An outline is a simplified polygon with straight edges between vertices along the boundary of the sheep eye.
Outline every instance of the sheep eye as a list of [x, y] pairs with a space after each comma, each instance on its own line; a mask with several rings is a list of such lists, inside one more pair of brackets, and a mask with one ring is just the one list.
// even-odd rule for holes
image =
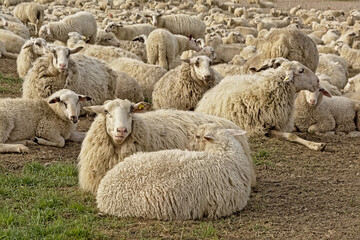
[[200, 64], [199, 61], [196, 61], [195, 63], [196, 67], [199, 67]]
[[61, 103], [63, 103], [65, 107], [66, 108], [67, 108], [67, 104], [65, 102], [61, 101]]
[[108, 110], [104, 110], [104, 113], [107, 114], [109, 113]]
[[304, 71], [304, 69], [300, 69], [299, 72], [299, 73], [303, 73]]
[[198, 135], [196, 135], [196, 139], [200, 139], [200, 136]]

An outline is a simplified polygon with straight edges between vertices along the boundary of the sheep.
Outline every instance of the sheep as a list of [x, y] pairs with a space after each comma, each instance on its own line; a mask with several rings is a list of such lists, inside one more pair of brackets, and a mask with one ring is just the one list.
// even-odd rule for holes
[[353, 46], [354, 41], [358, 40], [360, 39], [359, 36], [358, 37], [354, 31], [350, 31], [346, 33], [341, 36], [336, 40], [341, 41], [345, 43], [350, 46]]
[[23, 2], [28, 2], [31, 0], [4, 0], [3, 4], [8, 8], [8, 7], [12, 6], [17, 5]]
[[59, 147], [64, 147], [65, 141], [70, 138], [75, 131], [80, 111], [79, 101], [90, 101], [91, 97], [77, 94], [67, 89], [63, 89], [56, 92], [46, 99], [33, 100], [31, 99], [0, 99], [0, 122], [0, 153], [7, 153], [11, 152], [24, 153], [28, 153], [29, 149], [25, 145], [33, 141], [38, 144]]
[[[349, 133], [350, 136], [360, 136], [360, 132], [355, 131], [359, 125], [356, 120], [360, 109], [360, 102], [341, 96], [331, 96], [324, 88], [320, 88], [313, 92], [305, 90], [300, 92], [295, 102], [296, 111], [295, 112], [294, 122], [297, 129], [302, 132], [333, 134], [335, 132], [340, 132]], [[323, 96], [329, 97], [324, 99]]]
[[148, 219], [169, 220], [182, 220], [206, 218], [213, 219], [227, 216], [243, 209], [249, 199], [251, 190], [249, 161], [242, 147], [234, 137], [236, 135], [242, 135], [246, 133], [242, 130], [220, 129], [212, 124], [204, 124], [199, 127], [191, 143], [191, 151], [185, 151], [176, 149], [145, 153], [138, 153], [126, 158], [107, 173], [101, 181], [96, 196], [97, 206], [101, 212], [120, 217], [140, 217]]
[[324, 44], [329, 44], [333, 41], [336, 41], [341, 35], [341, 34], [338, 30], [334, 29], [330, 29], [322, 36], [321, 40], [322, 40]]
[[112, 32], [105, 32], [104, 30], [100, 29], [98, 29], [97, 32], [96, 41], [95, 39], [95, 44], [99, 45], [108, 46], [113, 46], [118, 47], [120, 46], [120, 42], [119, 41], [116, 37]]
[[137, 81], [141, 87], [146, 100], [152, 100], [152, 94], [154, 87], [155, 83], [164, 76], [167, 72], [165, 69], [159, 66], [144, 63], [140, 61], [134, 59], [124, 58], [118, 58], [109, 63], [109, 65], [113, 70], [126, 73]]
[[305, 34], [301, 30], [292, 28], [284, 28], [282, 29], [272, 29], [264, 39], [256, 39], [253, 46], [255, 46], [259, 53], [255, 55], [251, 58], [247, 59], [246, 68], [254, 67], [257, 69], [261, 65], [264, 60], [278, 57], [282, 57], [288, 59], [292, 61], [297, 61], [308, 67], [311, 71], [316, 72], [319, 60], [318, 51], [314, 42]]
[[41, 37], [48, 41], [53, 40], [58, 40], [66, 44], [68, 37], [68, 33], [73, 32], [77, 32], [82, 35], [87, 37], [89, 43], [95, 43], [97, 32], [97, 27], [95, 17], [91, 13], [87, 12], [79, 12], [72, 15], [67, 16], [59, 22], [50, 22], [40, 28], [39, 33], [39, 37]]
[[102, 104], [105, 100], [112, 99], [117, 97], [130, 99], [134, 101], [143, 101], [143, 96], [142, 91], [138, 83], [132, 78], [125, 73], [115, 72], [103, 62], [90, 57], [79, 54], [71, 56], [71, 55], [80, 51], [82, 47], [70, 49], [62, 46], [48, 47], [50, 53], [38, 58], [24, 78], [22, 98], [32, 98], [30, 99], [46, 98], [56, 91], [63, 88], [67, 88], [76, 92], [81, 92], [93, 97], [92, 104]]
[[235, 30], [235, 31], [240, 33], [244, 35], [244, 36], [247, 35], [254, 35], [252, 36], [257, 37], [258, 33], [257, 29], [253, 27], [245, 27], [239, 26], [233, 29]]
[[124, 25], [120, 23], [111, 22], [105, 27], [105, 32], [113, 32], [119, 40], [129, 40], [131, 41], [136, 37], [142, 34], [143, 34], [147, 36], [153, 31], [157, 28], [149, 24], [140, 24], [128, 25]]
[[107, 63], [109, 63], [114, 60], [120, 57], [124, 57], [136, 59], [137, 60], [142, 60], [138, 56], [130, 52], [123, 49], [112, 46], [104, 46], [89, 44], [87, 44], [83, 41], [85, 37], [75, 32], [70, 32], [69, 34], [69, 38], [67, 43], [67, 47], [72, 48], [80, 46], [81, 46], [85, 47], [79, 52], [82, 54], [102, 60]]
[[223, 44], [229, 44], [240, 43], [244, 43], [245, 41], [245, 40], [244, 36], [240, 33], [234, 32], [230, 32], [228, 36], [227, 37], [222, 39]]
[[183, 14], [179, 14], [164, 16], [158, 13], [156, 13], [151, 15], [152, 19], [152, 24], [158, 28], [163, 28], [168, 29], [171, 33], [176, 34], [187, 36], [192, 36], [195, 38], [205, 38], [205, 32], [206, 26], [204, 22], [200, 18], [196, 16], [191, 16]]
[[265, 29], [269, 30], [272, 28], [282, 28], [287, 27], [291, 22], [291, 18], [289, 17], [287, 17], [281, 20], [276, 20], [264, 19], [259, 22], [258, 22], [257, 26], [257, 30], [259, 31], [263, 29]]
[[349, 67], [353, 68], [354, 69], [360, 69], [360, 50], [354, 49], [352, 49], [346, 44], [343, 42], [339, 41], [335, 43], [335, 45], [334, 50], [339, 53], [341, 57], [345, 59]]
[[186, 59], [188, 59], [197, 56], [206, 56], [210, 58], [213, 62], [217, 57], [217, 56], [214, 49], [210, 46], [206, 46], [199, 51], [189, 50], [183, 52], [180, 57], [181, 60]]
[[0, 29], [0, 41], [2, 41], [4, 43], [6, 51], [10, 53], [16, 54], [20, 53], [21, 48], [24, 44], [25, 43], [25, 39], [24, 39], [10, 31]]
[[8, 30], [21, 37], [25, 39], [29, 39], [30, 37], [30, 32], [28, 28], [24, 25], [21, 23], [20, 23], [9, 21], [4, 18], [0, 17], [2, 21], [2, 23], [5, 28], [5, 30]]
[[[291, 133], [285, 133], [293, 131], [293, 122], [294, 104], [296, 92], [302, 90], [306, 90], [315, 91], [319, 86], [319, 79], [312, 71], [303, 65], [296, 61], [289, 62], [285, 61], [275, 69], [271, 69], [252, 75], [238, 75], [226, 77], [216, 86], [205, 93], [199, 102], [195, 111], [225, 118], [232, 121], [249, 133], [249, 137], [264, 134], [268, 134], [280, 137], [303, 144], [312, 149], [317, 150], [321, 150], [325, 147], [325, 143], [317, 143], [304, 140]], [[266, 67], [272, 67], [267, 62]], [[266, 69], [265, 65], [260, 69]], [[270, 61], [275, 64], [276, 61]]]
[[14, 9], [14, 16], [24, 23], [25, 24], [30, 23], [34, 24], [35, 28], [35, 34], [37, 34], [44, 20], [44, 11], [46, 7], [37, 3], [32, 2], [28, 3], [24, 3], [18, 4]]
[[339, 88], [331, 84], [331, 79], [328, 75], [324, 74], [316, 73], [319, 79], [319, 83], [324, 89], [332, 95], [330, 96], [341, 96], [342, 94], [339, 89]]
[[217, 60], [221, 62], [230, 62], [234, 56], [240, 53], [242, 49], [247, 46], [244, 44], [222, 44], [222, 38], [216, 35], [209, 40], [208, 40], [207, 44], [212, 47], [213, 47], [215, 51], [217, 56]]
[[138, 36], [133, 39], [132, 41], [136, 41], [146, 44], [147, 38], [148, 37], [144, 34], [142, 34]]
[[360, 74], [358, 74], [353, 77], [348, 79], [348, 81], [343, 90], [344, 93], [355, 92], [360, 92]]
[[321, 54], [319, 58], [319, 64], [317, 69], [317, 73], [321, 73], [326, 74], [330, 77], [329, 82], [340, 89], [344, 88], [347, 82], [348, 72], [348, 68], [345, 60], [338, 56], [333, 54]]
[[32, 65], [37, 58], [45, 54], [46, 52], [47, 43], [44, 39], [40, 38], [34, 38], [36, 39], [31, 39], [25, 42], [25, 43], [22, 47], [18, 57], [17, 60], [17, 72], [20, 78], [24, 78], [28, 71], [32, 66]]
[[135, 41], [119, 40], [119, 47], [123, 49], [133, 53], [140, 57], [143, 62], [147, 62], [147, 57], [146, 44], [139, 42]]
[[15, 54], [9, 53], [6, 51], [4, 43], [0, 40], [0, 59], [2, 56], [12, 59], [17, 59], [18, 55], [19, 54]]
[[174, 60], [176, 56], [180, 55], [183, 51], [188, 50], [194, 50], [199, 51], [200, 49], [197, 45], [195, 41], [190, 37], [188, 38], [184, 36], [180, 35], [174, 35], [168, 31], [162, 29], [158, 29], [149, 34], [146, 46], [147, 54], [147, 62], [150, 64], [154, 64], [159, 65], [169, 71], [171, 65]]
[[213, 66], [212, 68], [219, 73], [222, 77], [234, 75], [238, 75], [243, 74], [245, 73], [243, 67], [244, 66], [239, 65], [229, 64], [223, 63], [225, 64], [218, 64]]
[[[205, 56], [198, 56], [190, 59], [186, 59], [182, 65], [168, 72], [155, 84], [153, 93], [152, 94], [152, 103], [154, 109], [167, 108], [171, 108], [181, 110], [193, 110], [200, 99], [205, 92], [217, 84], [221, 80], [221, 76], [214, 71], [211, 67], [211, 60]], [[172, 101], [169, 101], [168, 96], [172, 97]]]
[[[116, 99], [108, 102], [101, 106], [84, 107], [86, 110], [93, 111], [98, 114], [87, 133], [82, 145], [78, 160], [79, 180], [79, 184], [81, 189], [95, 194], [101, 179], [105, 176], [106, 172], [114, 167], [117, 163], [121, 162], [127, 157], [137, 152], [148, 152], [169, 149], [179, 149], [184, 150], [188, 143], [189, 131], [195, 127], [205, 123], [215, 123], [223, 128], [240, 129], [235, 124], [225, 119], [203, 114], [186, 111], [174, 110], [161, 110], [144, 112], [152, 106], [148, 103], [142, 102], [135, 104], [127, 100]], [[247, 139], [243, 136], [237, 139], [242, 146], [247, 156], [250, 156], [250, 151]], [[250, 161], [251, 175], [251, 185], [254, 186], [256, 182], [255, 174], [252, 163]]]

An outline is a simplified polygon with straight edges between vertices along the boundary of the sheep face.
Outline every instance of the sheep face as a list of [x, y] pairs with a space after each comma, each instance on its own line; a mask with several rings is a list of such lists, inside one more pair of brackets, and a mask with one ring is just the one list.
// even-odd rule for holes
[[63, 72], [67, 70], [68, 68], [69, 61], [70, 57], [70, 55], [78, 52], [83, 49], [83, 46], [71, 49], [67, 48], [68, 47], [57, 46], [55, 47], [51, 47], [47, 49], [52, 53], [53, 57], [53, 65], [58, 71]]
[[325, 89], [321, 88], [320, 88], [313, 92], [306, 90], [305, 91], [305, 98], [308, 104], [313, 107], [318, 105], [322, 100], [323, 95], [331, 98], [330, 92], [329, 94]]
[[104, 30], [106, 31], [104, 32], [116, 32], [116, 30], [118, 26], [121, 27], [122, 25], [118, 23], [112, 22], [110, 22], [106, 27]]
[[335, 43], [334, 49], [338, 54], [341, 49], [345, 44], [344, 42], [340, 41], [339, 41]]
[[53, 39], [53, 34], [51, 32], [49, 25], [44, 25], [40, 28], [39, 33], [39, 37], [49, 40], [49, 39]]
[[209, 80], [213, 79], [212, 77], [211, 66], [212, 62], [211, 59], [205, 56], [197, 56], [199, 57], [194, 57], [188, 60], [184, 60], [187, 62], [192, 66], [190, 67], [194, 70], [192, 72], [194, 73], [196, 77], [194, 79], [200, 80], [198, 82], [198, 84], [203, 85], [207, 85]]
[[138, 113], [144, 112], [152, 106], [148, 103], [144, 102], [140, 102], [136, 104], [132, 103], [127, 100], [116, 99], [111, 101], [106, 101], [104, 105], [99, 106], [85, 107], [83, 108], [86, 110], [92, 111], [96, 113], [105, 115], [106, 119], [106, 130], [114, 145], [121, 145], [130, 134], [131, 134], [132, 130], [133, 114]]
[[347, 84], [345, 86], [343, 90], [345, 93], [352, 92], [356, 91], [355, 90], [355, 85], [352, 79], [349, 79]]
[[87, 39], [88, 38], [76, 32], [70, 32], [69, 34], [68, 32], [69, 40], [71, 40], [76, 44], [80, 43], [81, 42], [86, 42]]
[[47, 42], [42, 38], [32, 38], [23, 45], [23, 49], [31, 47], [33, 52], [34, 53], [38, 55], [44, 55], [46, 52]]
[[83, 101], [88, 101], [92, 100], [92, 98], [84, 95], [80, 95], [70, 90], [66, 89], [62, 89], [51, 96], [49, 97], [48, 102], [50, 105], [55, 104], [57, 104], [56, 112], [60, 117], [68, 119], [73, 123], [76, 124], [78, 121], [78, 117], [80, 113], [80, 102]]
[[291, 80], [294, 84], [297, 92], [303, 90], [308, 90], [312, 92], [316, 91], [319, 86], [319, 80], [318, 78], [311, 70], [300, 63], [296, 61], [291, 61], [293, 62], [286, 62], [282, 63], [281, 67], [285, 70], [286, 76], [284, 80], [286, 82]]
[[120, 45], [120, 43], [115, 36], [115, 35], [113, 36], [107, 36], [100, 40], [97, 44], [105, 46], [112, 46], [119, 47]]

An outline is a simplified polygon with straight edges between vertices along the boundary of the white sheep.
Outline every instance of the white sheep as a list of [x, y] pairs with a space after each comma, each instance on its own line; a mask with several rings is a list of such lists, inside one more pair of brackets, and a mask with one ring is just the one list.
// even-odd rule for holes
[[342, 58], [336, 55], [332, 54], [320, 54], [319, 60], [319, 64], [317, 69], [317, 73], [327, 74], [330, 78], [329, 82], [340, 89], [344, 88], [347, 82], [348, 73], [348, 69], [346, 61]]
[[63, 89], [53, 94], [47, 99], [31, 100], [33, 99], [0, 99], [0, 113], [1, 117], [0, 132], [0, 153], [15, 152], [21, 153], [30, 151], [25, 145], [33, 141], [39, 144], [58, 147], [64, 147], [65, 141], [70, 138], [75, 131], [80, 111], [80, 107], [79, 102], [92, 100], [88, 96], [76, 94], [76, 93], [67, 89]]
[[338, 30], [334, 29], [330, 29], [322, 36], [321, 40], [322, 40], [325, 45], [326, 43], [326, 45], [331, 43], [332, 41], [336, 41], [341, 35], [341, 34]]
[[213, 62], [217, 57], [217, 55], [214, 49], [210, 46], [204, 46], [200, 51], [190, 50], [185, 51], [181, 54], [180, 59], [188, 59], [197, 56], [206, 56], [210, 58]]
[[263, 29], [271, 30], [273, 28], [283, 28], [289, 26], [291, 22], [291, 17], [285, 17], [284, 19], [280, 20], [267, 19], [267, 18], [260, 20], [257, 24], [257, 30], [259, 31]]
[[212, 67], [215, 71], [219, 73], [222, 77], [245, 74], [243, 66], [241, 65], [230, 64], [225, 63], [223, 64], [217, 64]]
[[128, 25], [124, 25], [120, 23], [111, 22], [105, 27], [105, 32], [113, 32], [119, 40], [129, 40], [131, 41], [136, 37], [142, 34], [143, 34], [147, 36], [153, 31], [157, 28], [149, 24], [140, 24]]
[[73, 32], [77, 32], [82, 35], [87, 37], [89, 43], [95, 43], [97, 32], [97, 26], [96, 21], [94, 15], [88, 12], [79, 12], [72, 15], [67, 16], [59, 22], [50, 22], [40, 28], [39, 32], [39, 36], [43, 38], [48, 41], [53, 40], [58, 40], [66, 44], [68, 37], [68, 33]]
[[159, 65], [167, 70], [169, 70], [176, 56], [180, 55], [183, 51], [188, 50], [194, 50], [199, 51], [200, 49], [197, 45], [194, 39], [190, 38], [180, 35], [174, 35], [170, 32], [166, 30], [162, 29], [158, 29], [152, 32], [151, 32], [148, 38], [146, 46], [147, 54], [147, 59], [149, 64], [154, 64]]
[[[155, 84], [153, 93], [152, 94], [152, 103], [154, 109], [167, 108], [171, 108], [181, 110], [193, 110], [205, 92], [213, 87], [218, 83], [219, 83], [222, 77], [215, 71], [211, 67], [212, 60], [205, 56], [198, 56], [190, 59], [186, 59], [182, 65], [168, 72]], [[171, 96], [171, 101], [169, 101], [169, 96]]]
[[246, 134], [243, 130], [220, 129], [212, 124], [204, 124], [199, 127], [195, 133], [191, 145], [191, 151], [176, 150], [164, 150], [156, 152], [138, 153], [126, 158], [107, 173], [100, 183], [96, 198], [99, 210], [104, 213], [121, 217], [141, 217], [147, 219], [170, 220], [182, 220], [208, 218], [213, 219], [228, 216], [243, 209], [249, 199], [251, 190], [251, 176], [248, 157], [239, 143], [233, 136]]
[[346, 85], [343, 90], [344, 90], [344, 93], [355, 92], [360, 92], [360, 74], [358, 74], [353, 77], [348, 79], [348, 83]]
[[[284, 133], [293, 131], [293, 122], [294, 104], [296, 92], [304, 89], [306, 90], [315, 91], [319, 85], [318, 77], [309, 69], [298, 62], [294, 61], [290, 62], [285, 61], [275, 69], [269, 69], [260, 73], [251, 75], [238, 75], [226, 77], [216, 86], [207, 92], [199, 102], [195, 111], [222, 117], [232, 121], [248, 132], [250, 136], [265, 134], [269, 134], [284, 137], [291, 141], [295, 141], [315, 150], [322, 150], [326, 144], [310, 142], [302, 139], [291, 133]], [[267, 68], [272, 66], [267, 63], [266, 63]], [[267, 69], [263, 67], [260, 69]]]
[[0, 17], [1, 21], [2, 19], [2, 24], [5, 30], [8, 30], [25, 39], [29, 39], [30, 37], [30, 32], [29, 30], [24, 24], [16, 22], [9, 21], [2, 17]]
[[165, 16], [158, 13], [154, 13], [156, 14], [152, 14], [152, 24], [158, 28], [165, 28], [174, 34], [178, 34], [186, 36], [192, 36], [195, 38], [205, 38], [205, 32], [206, 26], [204, 22], [200, 18], [196, 16], [192, 16], [181, 14], [169, 15]]
[[351, 49], [348, 45], [343, 42], [339, 41], [340, 42], [336, 42], [334, 49], [336, 51], [340, 54], [341, 57], [345, 59], [349, 67], [353, 68], [354, 69], [360, 69], [360, 50], [355, 49]]
[[120, 46], [120, 42], [119, 41], [116, 37], [114, 33], [110, 32], [105, 32], [104, 30], [100, 29], [98, 29], [97, 32], [96, 41], [95, 39], [95, 44], [99, 45], [108, 46], [113, 46], [118, 47]]
[[239, 54], [246, 45], [244, 44], [223, 44], [222, 42], [222, 38], [217, 35], [208, 40], [207, 44], [212, 47], [213, 47], [215, 51], [217, 56], [217, 60], [221, 62], [230, 62], [234, 56]]
[[118, 58], [109, 63], [109, 65], [113, 70], [126, 73], [137, 81], [141, 87], [146, 100], [151, 100], [154, 87], [157, 81], [158, 81], [168, 72], [163, 68], [156, 65], [147, 64], [140, 61], [134, 59], [124, 58]]
[[243, 43], [245, 42], [245, 38], [244, 37], [241, 33], [235, 32], [230, 32], [228, 36], [222, 39], [223, 44], [230, 44], [239, 43]]
[[3, 3], [7, 8], [11, 6], [13, 6], [19, 4], [23, 2], [28, 2], [31, 0], [4, 0]]
[[31, 23], [35, 25], [35, 34], [37, 34], [41, 27], [44, 20], [44, 14], [45, 6], [43, 5], [38, 4], [38, 3], [31, 2], [29, 3], [22, 3], [17, 5], [14, 9], [14, 16], [24, 23], [27, 24], [27, 23]]
[[2, 41], [4, 43], [6, 51], [10, 53], [14, 53], [16, 54], [20, 53], [21, 48], [24, 44], [25, 43], [25, 39], [24, 39], [10, 31], [0, 29], [0, 41]]
[[[295, 103], [295, 108], [296, 108], [294, 120], [295, 126], [302, 132], [333, 134], [335, 132], [340, 132], [349, 133], [350, 136], [360, 136], [360, 132], [357, 132], [359, 124], [357, 122], [358, 114], [360, 110], [360, 102], [341, 96], [331, 96], [325, 88], [320, 88], [313, 92], [311, 92], [306, 90], [299, 93]], [[328, 98], [323, 98], [324, 95]]]
[[110, 99], [119, 98], [130, 99], [134, 101], [143, 101], [143, 96], [141, 88], [136, 81], [125, 73], [115, 72], [102, 61], [79, 54], [71, 56], [73, 54], [80, 51], [82, 47], [71, 49], [61, 46], [57, 46], [48, 48], [51, 53], [38, 58], [34, 63], [32, 67], [24, 78], [23, 89], [23, 97], [34, 99], [49, 97], [54, 92], [63, 88], [67, 88], [76, 92], [81, 92], [93, 97], [92, 103], [101, 104], [106, 100]]
[[[79, 180], [80, 188], [95, 194], [101, 179], [105, 176], [106, 172], [114, 167], [115, 165], [134, 153], [156, 151], [168, 149], [179, 149], [184, 150], [188, 144], [189, 132], [195, 127], [205, 123], [214, 123], [225, 128], [240, 129], [235, 124], [225, 119], [194, 112], [174, 110], [159, 110], [142, 113], [151, 106], [146, 103], [139, 103], [135, 104], [128, 101], [119, 99], [107, 102], [102, 106], [98, 106], [86, 107], [85, 109], [98, 113], [83, 142], [79, 157]], [[251, 155], [246, 136], [238, 136], [237, 139], [243, 148], [247, 156]], [[256, 181], [252, 163], [250, 161], [251, 183], [253, 187]]]
[[20, 78], [22, 78], [26, 75], [28, 71], [32, 66], [32, 65], [37, 58], [45, 54], [46, 50], [47, 44], [45, 40], [41, 38], [34, 38], [36, 39], [31, 39], [25, 42], [25, 43], [22, 47], [18, 57], [17, 60], [17, 72]]
[[17, 59], [18, 55], [19, 54], [15, 54], [9, 53], [6, 51], [4, 43], [0, 40], [0, 59], [2, 56], [12, 59]]

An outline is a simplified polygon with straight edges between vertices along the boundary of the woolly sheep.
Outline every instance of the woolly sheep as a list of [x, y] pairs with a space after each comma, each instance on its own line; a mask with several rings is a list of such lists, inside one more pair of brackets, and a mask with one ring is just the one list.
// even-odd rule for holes
[[356, 69], [360, 69], [360, 50], [355, 49], [351, 49], [348, 45], [343, 42], [339, 41], [340, 42], [336, 42], [334, 49], [336, 51], [340, 54], [341, 57], [345, 59], [349, 67]]
[[146, 44], [147, 38], [147, 36], [143, 34], [142, 34], [138, 36], [133, 39], [132, 41], [136, 41]]
[[334, 29], [330, 29], [322, 36], [321, 40], [325, 43], [323, 44], [329, 44], [333, 41], [336, 41], [341, 35], [341, 34], [338, 30]]
[[144, 99], [151, 100], [152, 98], [152, 94], [154, 87], [155, 83], [164, 76], [168, 72], [163, 68], [156, 65], [147, 64], [140, 61], [134, 59], [124, 58], [118, 58], [109, 63], [109, 65], [113, 70], [126, 73], [137, 81], [141, 87], [144, 95]]
[[291, 18], [289, 17], [287, 17], [281, 20], [263, 19], [257, 23], [257, 30], [259, 31], [263, 29], [265, 29], [269, 30], [273, 28], [282, 28], [287, 27], [291, 22]]
[[183, 51], [188, 50], [194, 50], [199, 51], [200, 49], [196, 44], [196, 42], [191, 38], [186, 37], [181, 35], [174, 35], [168, 31], [162, 29], [158, 29], [149, 34], [146, 46], [147, 54], [147, 59], [149, 64], [154, 64], [159, 65], [169, 71], [171, 65], [174, 60], [176, 56], [180, 55]]
[[347, 65], [345, 60], [340, 57], [336, 55], [330, 54], [321, 54], [319, 58], [319, 64], [317, 69], [317, 73], [321, 73], [326, 74], [330, 77], [330, 81], [329, 82], [333, 85], [334, 85], [340, 89], [343, 89], [347, 83], [348, 71]]
[[99, 45], [108, 46], [113, 46], [118, 47], [120, 46], [120, 42], [119, 41], [116, 37], [112, 32], [105, 32], [104, 30], [100, 29], [98, 29], [97, 32], [96, 41], [95, 39], [95, 44]]
[[14, 9], [14, 16], [24, 23], [31, 23], [35, 25], [35, 34], [37, 34], [44, 20], [44, 14], [45, 6], [39, 4], [37, 3], [31, 2], [29, 3], [22, 3], [17, 5]]
[[142, 34], [143, 34], [147, 36], [153, 31], [157, 28], [149, 24], [140, 24], [128, 25], [124, 25], [120, 23], [111, 22], [105, 27], [105, 32], [113, 32], [119, 40], [129, 40], [131, 41], [136, 37]]
[[283, 132], [291, 132], [294, 126], [293, 122], [294, 104], [296, 92], [304, 89], [306, 90], [315, 91], [319, 85], [318, 77], [308, 68], [296, 61], [289, 62], [285, 61], [277, 69], [271, 69], [252, 75], [239, 75], [226, 77], [216, 86], [207, 92], [199, 102], [195, 111], [222, 117], [232, 121], [248, 132], [250, 136], [265, 134], [269, 134], [284, 137], [291, 141], [295, 141], [315, 150], [322, 150], [326, 145], [322, 143], [309, 142], [300, 138], [293, 134]]
[[8, 30], [21, 37], [25, 39], [29, 39], [30, 37], [30, 32], [29, 30], [24, 24], [15, 22], [9, 21], [4, 18], [0, 17], [0, 18], [2, 21], [3, 26], [5, 30]]
[[237, 75], [244, 74], [244, 71], [243, 66], [239, 65], [232, 64], [228, 64], [224, 63], [225, 64], [218, 64], [213, 66], [212, 68], [216, 71], [223, 77], [234, 75]]
[[204, 22], [200, 18], [196, 16], [191, 16], [183, 14], [179, 14], [164, 16], [160, 14], [152, 14], [152, 24], [158, 28], [165, 28], [174, 34], [180, 34], [186, 36], [192, 36], [195, 38], [205, 38], [205, 32], [206, 26]]
[[188, 59], [197, 56], [205, 56], [209, 57], [213, 62], [217, 57], [215, 50], [210, 46], [206, 46], [199, 51], [190, 50], [184, 51], [181, 55], [180, 59]]
[[28, 2], [31, 0], [4, 0], [3, 4], [8, 8], [8, 7], [16, 5], [21, 3], [22, 2]]
[[[327, 133], [342, 132], [349, 133], [350, 136], [360, 136], [360, 132], [356, 132], [358, 125], [357, 120], [358, 113], [360, 110], [360, 102], [352, 100], [346, 97], [340, 96], [336, 96], [332, 97], [324, 88], [320, 88], [313, 92], [307, 91], [301, 91], [298, 96], [295, 102], [295, 106], [296, 108], [294, 120], [295, 125], [301, 132], [320, 133]], [[327, 96], [329, 98], [323, 98], [323, 96]]]
[[41, 38], [34, 38], [36, 39], [31, 39], [25, 42], [25, 43], [22, 47], [17, 60], [17, 72], [20, 78], [22, 78], [26, 75], [28, 71], [32, 66], [32, 65], [37, 58], [45, 54], [46, 50], [47, 44], [45, 40]]
[[[181, 110], [193, 110], [204, 93], [220, 82], [221, 76], [214, 71], [211, 67], [211, 60], [205, 56], [199, 56], [184, 60], [185, 62], [180, 66], [168, 72], [155, 84], [153, 93], [152, 94], [152, 103], [154, 109], [167, 108], [171, 108]], [[169, 96], [171, 96], [171, 101], [169, 101]]]
[[246, 47], [246, 45], [244, 44], [222, 44], [222, 40], [221, 37], [217, 36], [213, 36], [207, 43], [207, 44], [214, 48], [215, 51], [217, 56], [217, 60], [221, 62], [230, 62], [235, 55], [239, 54], [244, 47]]
[[2, 56], [12, 59], [17, 59], [18, 55], [19, 54], [15, 54], [9, 53], [6, 51], [4, 43], [0, 40], [0, 59]]
[[[102, 106], [94, 106], [85, 108], [98, 114], [91, 126], [82, 144], [78, 162], [80, 188], [95, 194], [101, 179], [105, 176], [106, 172], [111, 169], [118, 163], [122, 161], [127, 157], [137, 152], [148, 152], [169, 149], [179, 149], [184, 150], [188, 143], [189, 131], [195, 127], [205, 123], [214, 123], [225, 128], [240, 129], [235, 124], [225, 119], [194, 112], [174, 110], [160, 110], [142, 113], [151, 106], [146, 103], [139, 103], [135, 104], [128, 101], [119, 99], [107, 102]], [[247, 140], [244, 136], [238, 136], [241, 138], [236, 138], [242, 146], [250, 161], [250, 151]], [[256, 181], [252, 163], [250, 162], [251, 181], [253, 187]]]
[[343, 93], [356, 92], [360, 92], [360, 74], [358, 74], [353, 77], [348, 79], [348, 83], [346, 85], [343, 90], [345, 92]]
[[4, 43], [6, 51], [10, 53], [14, 53], [16, 54], [20, 53], [21, 47], [24, 45], [25, 41], [26, 40], [17, 35], [11, 32], [12, 31], [2, 30], [0, 28], [0, 41], [1, 41]]
[[87, 37], [89, 43], [95, 43], [97, 32], [97, 26], [95, 18], [91, 13], [87, 12], [79, 12], [72, 15], [67, 16], [59, 22], [50, 22], [40, 28], [39, 32], [39, 36], [43, 38], [48, 41], [53, 40], [58, 40], [66, 44], [68, 37], [68, 33], [73, 32], [77, 32], [82, 35]]
[[29, 152], [29, 150], [25, 145], [33, 141], [39, 144], [58, 147], [63, 147], [66, 139], [67, 141], [75, 131], [80, 111], [79, 101], [89, 101], [91, 98], [87, 96], [78, 94], [67, 89], [63, 89], [51, 95], [47, 100], [43, 99], [38, 100], [26, 99], [0, 99], [1, 118], [0, 133], [0, 153], [15, 152], [21, 153], [24, 152]]
[[245, 41], [245, 40], [244, 36], [240, 33], [234, 32], [230, 32], [228, 36], [227, 37], [222, 39], [224, 45], [225, 44], [229, 44], [240, 43], [244, 43]]
[[143, 96], [142, 91], [138, 83], [132, 78], [125, 73], [115, 72], [103, 62], [96, 59], [79, 54], [71, 56], [73, 54], [80, 51], [82, 47], [71, 49], [59, 46], [49, 48], [50, 54], [47, 54], [37, 59], [27, 74], [24, 78], [23, 89], [23, 97], [34, 99], [43, 98], [47, 97], [56, 91], [63, 88], [67, 88], [74, 91], [84, 93], [93, 97], [92, 103], [97, 104], [102, 104], [105, 100], [112, 99], [117, 97], [126, 99], [127, 98], [136, 101], [143, 101]]
[[324, 89], [332, 95], [330, 96], [341, 96], [342, 94], [339, 89], [339, 88], [331, 84], [331, 79], [328, 75], [324, 74], [316, 73], [319, 79], [319, 83]]
[[249, 199], [251, 189], [249, 160], [242, 147], [233, 136], [246, 134], [243, 130], [221, 129], [217, 128], [210, 124], [205, 124], [200, 126], [195, 135], [191, 145], [191, 151], [175, 150], [168, 150], [146, 153], [138, 153], [126, 158], [107, 173], [101, 181], [97, 194], [97, 206], [101, 212], [121, 217], [141, 217], [147, 219], [170, 220], [182, 220], [206, 218], [215, 219], [230, 215], [243, 209]]

